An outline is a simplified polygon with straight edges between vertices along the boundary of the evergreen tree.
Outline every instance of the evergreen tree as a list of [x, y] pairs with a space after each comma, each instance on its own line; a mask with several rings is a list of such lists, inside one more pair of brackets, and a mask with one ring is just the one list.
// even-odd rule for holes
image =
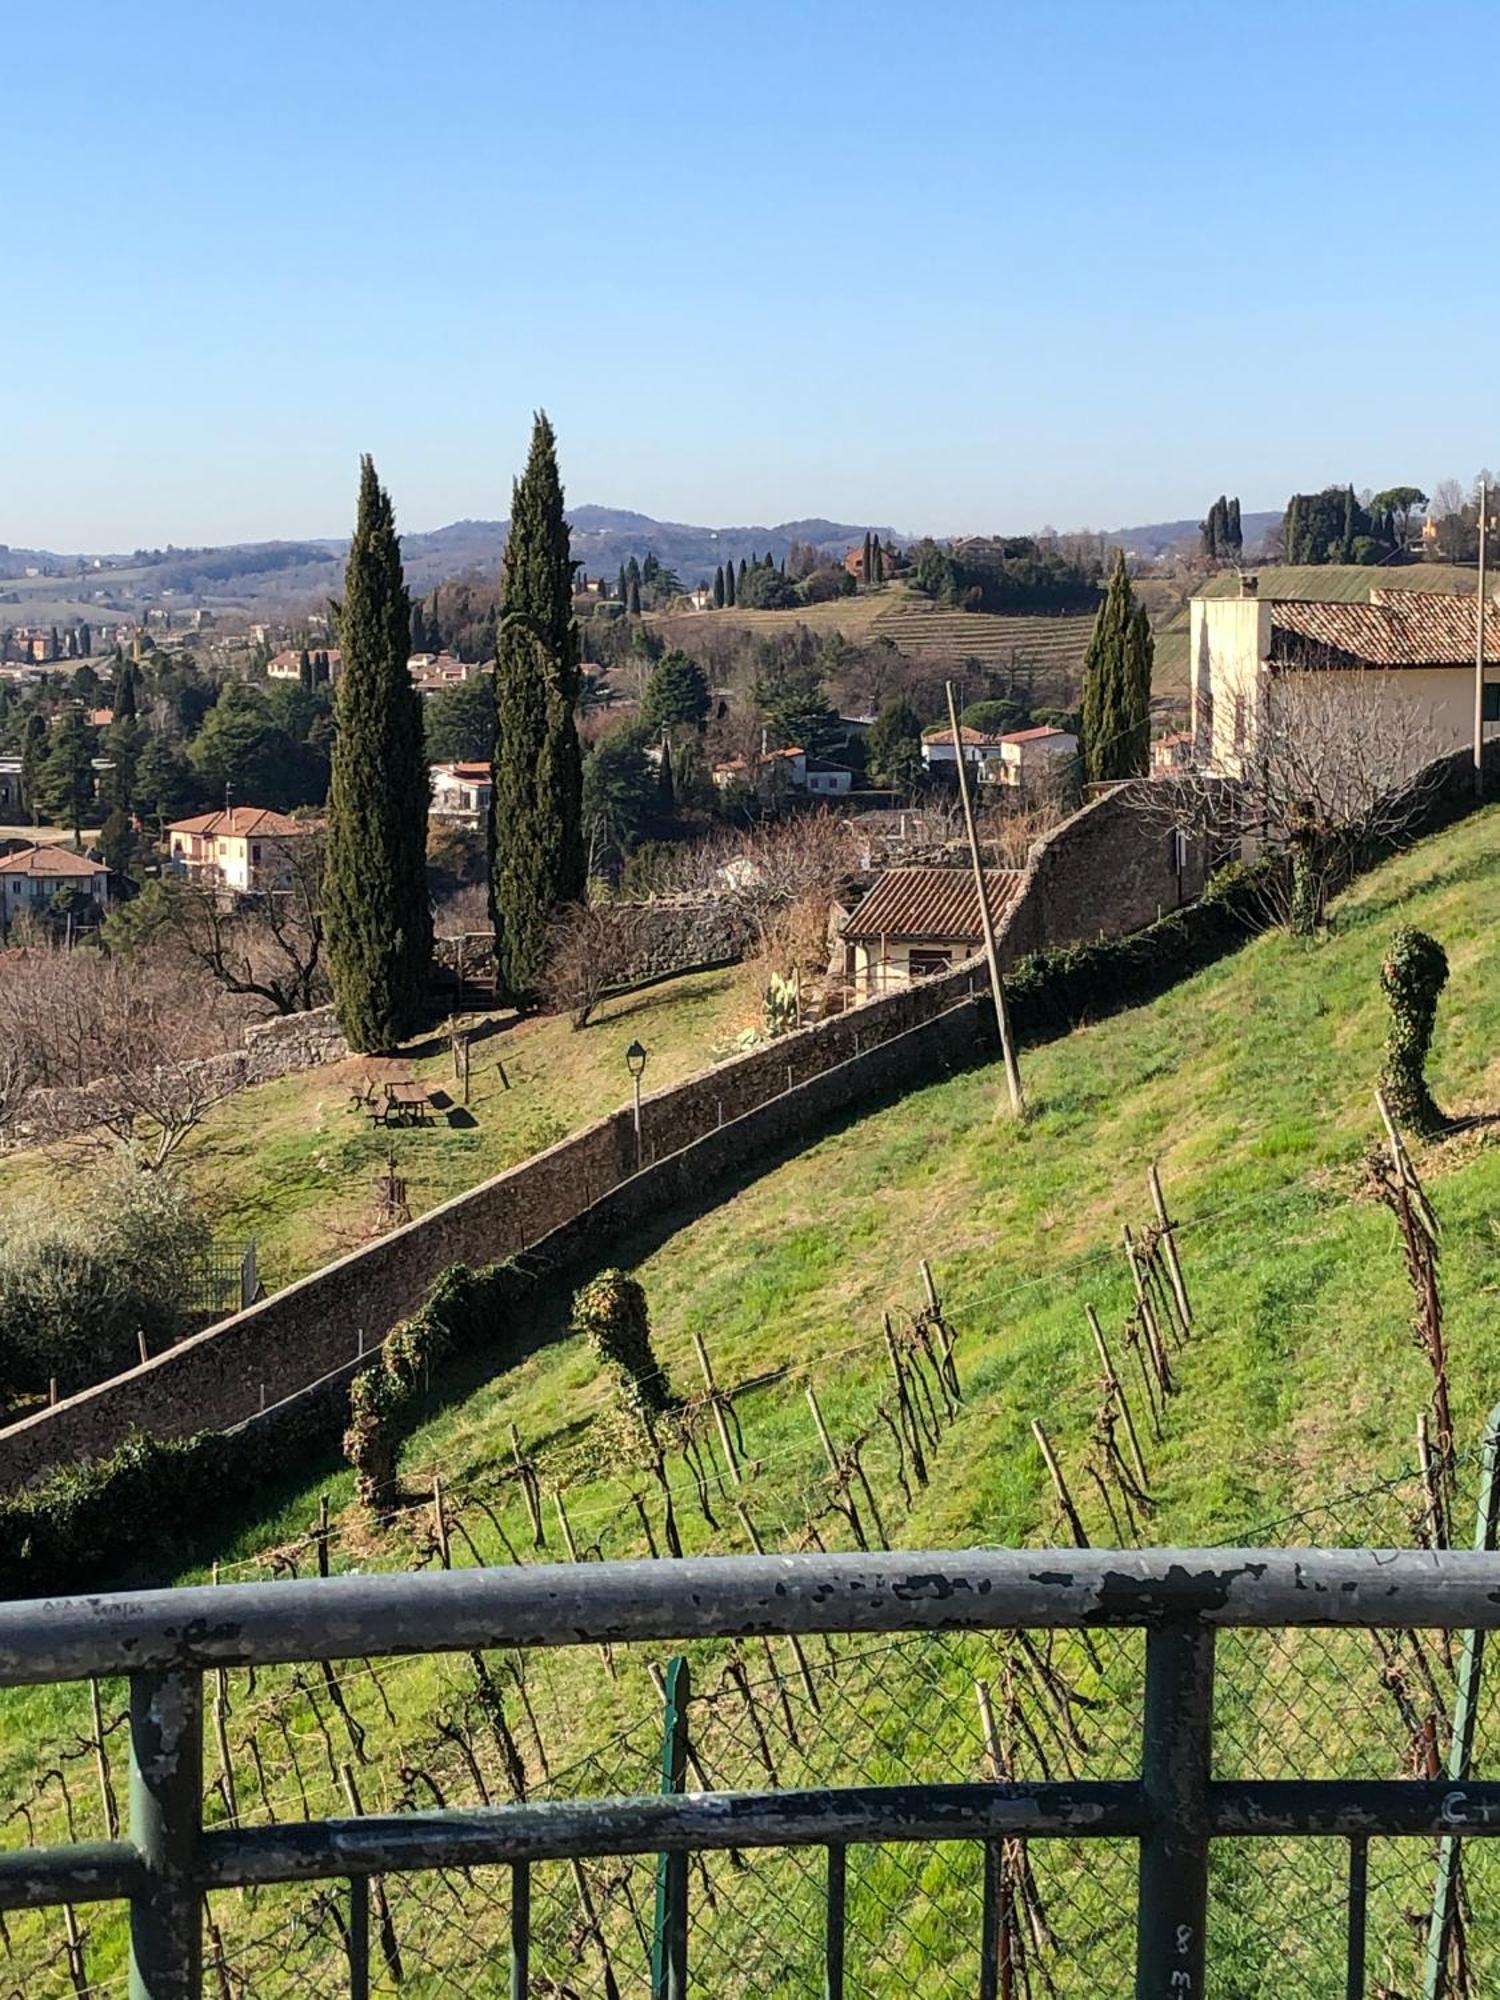
[[713, 585], [713, 600], [715, 608], [723, 608], [725, 604], [725, 589], [724, 568], [721, 562], [716, 568]]
[[726, 607], [733, 608], [737, 601], [736, 578], [735, 566], [732, 559], [724, 565], [724, 599]]
[[659, 772], [659, 799], [663, 817], [669, 819], [675, 814], [675, 790], [672, 749], [670, 739], [664, 732], [662, 742], [662, 751]]
[[860, 581], [867, 586], [872, 582], [873, 571], [872, 548], [872, 537], [868, 530], [864, 533]]
[[337, 733], [333, 754], [323, 901], [330, 974], [339, 1022], [354, 1049], [364, 1052], [390, 1049], [414, 1032], [421, 1021], [432, 943], [425, 860], [429, 781], [424, 750], [421, 702], [407, 668], [411, 626], [393, 510], [369, 456], [364, 457], [340, 623], [343, 668], [336, 700]]
[[626, 566], [622, 563], [619, 568], [618, 583], [618, 597], [620, 602], [624, 603], [628, 597], [628, 580]]
[[1093, 782], [1145, 774], [1149, 756], [1149, 710], [1152, 643], [1143, 608], [1135, 605], [1122, 551], [1118, 551], [1104, 600], [1098, 614], [1085, 659], [1082, 701], [1082, 752], [1085, 777]]
[[[498, 730], [490, 827], [491, 883], [499, 991], [512, 1004], [531, 1005], [539, 989], [545, 963], [547, 926], [558, 906], [581, 899], [586, 889], [581, 756], [574, 717], [580, 680], [578, 634], [572, 613], [570, 541], [552, 428], [544, 413], [537, 414], [526, 470], [515, 485], [503, 570], [496, 666]], [[629, 578], [632, 612], [639, 609], [639, 572]]]
[[22, 741], [21, 784], [22, 799], [34, 827], [40, 824], [42, 807], [40, 794], [41, 772], [47, 749], [47, 726], [45, 718], [34, 711], [27, 719]]
[[867, 769], [873, 781], [892, 790], [909, 791], [919, 784], [924, 773], [920, 717], [907, 701], [896, 699], [883, 706], [870, 729], [866, 742]]
[[741, 557], [738, 567], [737, 585], [738, 591], [741, 595], [747, 574], [747, 562], [745, 558]]
[[155, 821], [159, 828], [186, 813], [194, 798], [193, 774], [185, 758], [164, 737], [150, 737], [140, 755], [134, 774], [134, 803], [142, 818]]
[[641, 721], [654, 730], [681, 724], [701, 727], [707, 719], [710, 705], [710, 692], [703, 670], [684, 652], [674, 649], [664, 654], [654, 669], [646, 687], [641, 706]]
[[627, 609], [628, 615], [633, 618], [638, 618], [641, 614], [641, 601], [640, 584], [637, 579], [632, 578], [629, 582], [629, 591]]
[[1229, 555], [1237, 559], [1243, 551], [1243, 535], [1241, 521], [1241, 503], [1237, 496], [1228, 502], [1226, 541]]
[[92, 798], [94, 740], [79, 710], [69, 707], [54, 724], [37, 774], [42, 807], [56, 820], [70, 824], [76, 846], [80, 840], [81, 814]]
[[299, 659], [299, 681], [303, 689], [310, 691], [313, 685], [313, 664], [311, 655], [308, 648], [304, 647], [300, 650]]
[[137, 717], [136, 672], [134, 664], [122, 659], [118, 662], [113, 699], [113, 709], [116, 722], [132, 721]]
[[100, 844], [104, 861], [114, 875], [128, 876], [136, 854], [137, 838], [133, 824], [127, 811], [117, 802], [108, 816], [101, 831]]
[[872, 560], [873, 568], [871, 580], [876, 585], [882, 584], [884, 580], [884, 556], [878, 533], [872, 537]]
[[427, 629], [423, 607], [420, 601], [414, 599], [411, 604], [409, 637], [411, 653], [416, 654], [429, 650], [427, 643]]

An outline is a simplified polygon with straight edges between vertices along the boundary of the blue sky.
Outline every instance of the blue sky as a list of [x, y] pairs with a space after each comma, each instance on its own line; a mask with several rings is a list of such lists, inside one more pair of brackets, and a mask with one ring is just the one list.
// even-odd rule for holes
[[288, 0], [80, 5], [12, 9], [6, 28], [4, 313], [0, 320], [0, 541], [72, 549], [342, 533], [351, 518], [359, 450], [373, 450], [407, 529], [505, 514], [534, 406], [553, 415], [570, 498], [719, 524], [824, 515], [939, 532], [1124, 524], [1199, 510], [1223, 487], [1252, 507], [1279, 505], [1295, 485], [1432, 483], [1496, 459], [1494, 94], [1500, 5], [1321, 0], [1232, 7], [1175, 0], [938, 0], [935, 5], [646, 0]]

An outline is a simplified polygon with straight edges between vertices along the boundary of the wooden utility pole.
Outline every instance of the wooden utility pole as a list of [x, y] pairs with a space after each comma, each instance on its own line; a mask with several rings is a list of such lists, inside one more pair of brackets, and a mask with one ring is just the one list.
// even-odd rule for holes
[[946, 685], [946, 695], [957, 765], [958, 781], [969, 846], [998, 1030], [1005, 1067], [1011, 1111], [1018, 1116], [1024, 1115], [1025, 1105], [1019, 1069], [1012, 1040], [998, 961], [993, 925], [988, 903], [985, 877], [969, 791], [966, 764], [955, 702], [953, 685], [950, 680]]
[[1488, 486], [1482, 479], [1478, 488], [1478, 568], [1473, 743], [1474, 789], [1476, 799], [1483, 798], [1484, 772], [1483, 767], [1486, 610]]

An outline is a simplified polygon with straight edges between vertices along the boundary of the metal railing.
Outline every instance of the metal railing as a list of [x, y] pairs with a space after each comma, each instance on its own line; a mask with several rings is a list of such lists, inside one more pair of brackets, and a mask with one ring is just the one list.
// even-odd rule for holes
[[[1210, 1846], [1216, 1840], [1319, 1836], [1347, 1843], [1346, 1993], [1364, 1993], [1367, 1843], [1391, 1835], [1457, 1843], [1500, 1832], [1500, 1783], [1468, 1780], [1465, 1761], [1443, 1778], [1224, 1780], [1213, 1769], [1215, 1642], [1221, 1630], [1336, 1628], [1482, 1633], [1500, 1626], [1500, 1559], [1487, 1553], [1356, 1550], [996, 1551], [712, 1558], [337, 1577], [0, 1605], [0, 1687], [32, 1686], [119, 1675], [129, 1677], [130, 1803], [125, 1837], [0, 1853], [0, 1912], [117, 1900], [130, 1904], [130, 1992], [141, 2000], [192, 2000], [203, 1991], [203, 1896], [224, 1889], [333, 1879], [347, 1881], [348, 1992], [370, 1992], [370, 1882], [386, 1873], [502, 1865], [511, 1871], [509, 1992], [529, 1995], [529, 1872], [537, 1863], [597, 1856], [659, 1855], [652, 1985], [660, 2000], [680, 2000], [689, 1987], [689, 1857], [757, 1849], [821, 1849], [827, 1856], [825, 1993], [843, 1995], [843, 1897], [847, 1849], [868, 1843], [969, 1841], [985, 1851], [979, 1993], [1006, 1992], [997, 1918], [1007, 1843], [1126, 1839], [1138, 1843], [1136, 1995], [1183, 2000], [1205, 1992]], [[685, 1668], [668, 1674], [661, 1793], [215, 1827], [203, 1824], [203, 1675], [230, 1669], [380, 1656], [827, 1634], [1144, 1631], [1145, 1674], [1138, 1774], [1129, 1778], [685, 1792]]]

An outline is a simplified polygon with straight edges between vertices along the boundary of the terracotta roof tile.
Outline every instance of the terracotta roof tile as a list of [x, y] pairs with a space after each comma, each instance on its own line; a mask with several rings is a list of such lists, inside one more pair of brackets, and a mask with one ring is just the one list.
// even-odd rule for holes
[[298, 821], [277, 811], [246, 806], [235, 806], [229, 809], [201, 815], [171, 824], [167, 831], [206, 837], [255, 837], [295, 835], [311, 829], [306, 822]]
[[[977, 897], [971, 869], [954, 867], [911, 867], [886, 870], [844, 925], [842, 935], [852, 941], [887, 939], [980, 940], [982, 936]], [[1019, 870], [985, 870], [986, 894], [992, 922], [998, 923], [1004, 910], [1014, 897], [1021, 879]]]
[[87, 877], [108, 873], [107, 866], [65, 848], [37, 845], [0, 858], [0, 873], [44, 878]]
[[[1473, 595], [1378, 588], [1366, 604], [1308, 602], [1284, 600], [1273, 601], [1269, 663], [1293, 667], [1374, 669], [1473, 664], [1476, 647], [1476, 607]], [[1485, 657], [1500, 659], [1500, 611], [1491, 604], [1485, 618]]]

